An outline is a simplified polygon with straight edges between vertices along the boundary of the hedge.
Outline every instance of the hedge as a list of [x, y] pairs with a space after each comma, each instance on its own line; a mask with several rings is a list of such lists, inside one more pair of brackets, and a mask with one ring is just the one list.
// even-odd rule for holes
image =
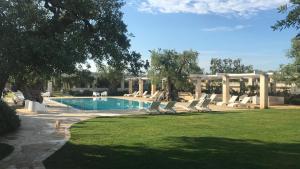
[[5, 134], [12, 131], [16, 130], [20, 125], [20, 121], [19, 117], [16, 113], [16, 111], [10, 108], [5, 102], [1, 101], [0, 102], [0, 135]]
[[14, 147], [7, 144], [1, 143], [0, 144], [0, 153], [1, 151], [0, 156], [0, 160], [4, 159], [6, 157], [13, 152], [14, 148]]
[[85, 90], [81, 92], [79, 91], [71, 91], [73, 90], [69, 91], [69, 94], [73, 96], [92, 96], [93, 92], [88, 90]]

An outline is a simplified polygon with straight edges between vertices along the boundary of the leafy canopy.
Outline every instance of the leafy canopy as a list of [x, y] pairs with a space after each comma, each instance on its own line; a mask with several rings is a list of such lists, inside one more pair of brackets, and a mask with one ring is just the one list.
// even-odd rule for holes
[[100, 63], [104, 62], [115, 67], [123, 67], [127, 68], [140, 60], [135, 58], [137, 55], [129, 52], [130, 42], [128, 36], [127, 27], [122, 20], [123, 14], [120, 9], [124, 5], [123, 1], [117, 0], [82, 0], [78, 1], [70, 0], [28, 0], [24, 1], [16, 0], [0, 0], [0, 70], [1, 74], [0, 81], [1, 90], [9, 76], [13, 76], [19, 74], [23, 75], [32, 72], [49, 76], [64, 73], [73, 73], [79, 63], [86, 63], [87, 59], [90, 59]]
[[[292, 63], [285, 65], [281, 65], [280, 71], [276, 74], [276, 76], [277, 80], [281, 80], [287, 83], [288, 84], [295, 84], [299, 86], [300, 86], [300, 81], [299, 77], [300, 73], [300, 34], [298, 33], [296, 37], [292, 39], [292, 46], [287, 55], [288, 58], [292, 59]], [[289, 5], [287, 4], [282, 6], [278, 8], [279, 13], [288, 13], [285, 19], [277, 21], [277, 23], [276, 24], [272, 26], [273, 30], [280, 30], [292, 28], [299, 30], [300, 28], [300, 1], [298, 0], [290, 0], [290, 4]]]
[[188, 78], [189, 74], [194, 73], [203, 73], [202, 69], [198, 65], [198, 52], [192, 51], [193, 50], [184, 51], [181, 53], [177, 52], [174, 50], [163, 50], [160, 49], [156, 50], [151, 50], [151, 63], [149, 71], [149, 75], [151, 79], [154, 83], [159, 83], [162, 79], [166, 78], [168, 84], [167, 89], [168, 97], [171, 99], [176, 99], [177, 94], [177, 90], [186, 86], [188, 82]]
[[300, 27], [300, 16], [299, 18], [300, 12], [300, 1], [298, 0], [290, 0], [290, 4], [286, 4], [279, 7], [278, 10], [279, 13], [284, 13], [288, 12], [286, 18], [278, 21], [272, 26], [273, 30], [281, 30], [289, 28], [294, 28], [298, 30]]
[[253, 72], [253, 66], [251, 65], [245, 65], [241, 63], [241, 59], [236, 59], [234, 60], [229, 58], [227, 59], [212, 58], [210, 64], [210, 68], [211, 74], [222, 73], [248, 73]]

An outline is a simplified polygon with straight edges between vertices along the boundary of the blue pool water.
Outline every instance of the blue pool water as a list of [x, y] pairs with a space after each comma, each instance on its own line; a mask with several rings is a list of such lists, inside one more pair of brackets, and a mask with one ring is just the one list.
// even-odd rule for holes
[[148, 108], [150, 105], [150, 103], [141, 102], [128, 100], [123, 99], [109, 98], [61, 98], [59, 99], [51, 99], [53, 100], [60, 103], [70, 106], [77, 109], [84, 110], [130, 110]]

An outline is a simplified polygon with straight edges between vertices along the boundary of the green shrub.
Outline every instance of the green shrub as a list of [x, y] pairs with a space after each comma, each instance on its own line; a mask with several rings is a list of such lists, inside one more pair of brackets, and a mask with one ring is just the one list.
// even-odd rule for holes
[[73, 90], [69, 91], [69, 94], [73, 96], [92, 96], [93, 92], [88, 90], [85, 90], [81, 92], [82, 91], [71, 91]]
[[20, 125], [20, 120], [18, 114], [17, 116], [15, 110], [11, 109], [5, 102], [1, 101], [0, 102], [0, 135], [16, 130]]
[[286, 104], [296, 105], [300, 105], [300, 95], [295, 95], [291, 97], [285, 99]]
[[10, 154], [11, 154], [14, 149], [14, 147], [7, 144], [1, 143], [0, 144], [0, 153], [1, 151], [0, 156], [0, 160], [1, 160], [5, 158]]
[[128, 91], [109, 91], [108, 94], [110, 96], [123, 96], [124, 94], [128, 94]]

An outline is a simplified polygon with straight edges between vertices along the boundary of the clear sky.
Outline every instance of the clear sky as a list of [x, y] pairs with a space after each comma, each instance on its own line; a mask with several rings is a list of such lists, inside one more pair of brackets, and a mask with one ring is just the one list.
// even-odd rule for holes
[[136, 36], [131, 38], [132, 50], [142, 53], [143, 59], [149, 59], [150, 54], [149, 50], [161, 48], [162, 49], [174, 49], [178, 51], [193, 49], [200, 53], [199, 60], [199, 65], [207, 71], [209, 71], [209, 62], [212, 57], [225, 58], [241, 58], [244, 64], [254, 64], [254, 68], [264, 70], [273, 70], [278, 68], [280, 64], [290, 62], [285, 56], [287, 51], [290, 47], [290, 39], [296, 35], [296, 30], [273, 31], [271, 27], [276, 21], [285, 17], [283, 14], [278, 14], [276, 9], [279, 5], [287, 2], [287, 0], [127, 0], [127, 4], [123, 7], [124, 17], [124, 21], [128, 26], [128, 31]]

